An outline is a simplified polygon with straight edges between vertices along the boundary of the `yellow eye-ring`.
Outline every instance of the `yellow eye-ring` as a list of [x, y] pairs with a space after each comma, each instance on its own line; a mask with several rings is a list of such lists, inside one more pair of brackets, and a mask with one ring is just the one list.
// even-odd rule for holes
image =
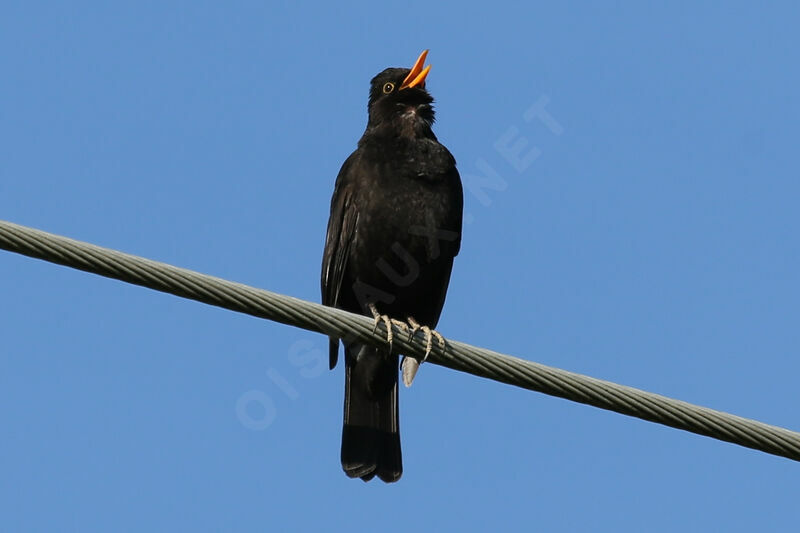
[[394, 83], [388, 82], [383, 86], [383, 92], [386, 94], [391, 93], [394, 89], [395, 87]]

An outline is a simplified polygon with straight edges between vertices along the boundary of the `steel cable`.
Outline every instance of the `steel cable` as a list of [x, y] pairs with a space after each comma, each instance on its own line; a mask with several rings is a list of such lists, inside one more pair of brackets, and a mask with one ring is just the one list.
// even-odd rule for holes
[[[369, 318], [192, 271], [48, 233], [0, 220], [0, 248], [21, 254], [213, 305], [336, 337], [356, 340], [376, 346], [385, 346], [386, 332], [382, 324], [374, 332], [374, 322]], [[633, 388], [551, 367], [455, 341], [448, 341], [444, 351], [435, 343], [428, 362], [508, 384], [612, 411], [800, 461], [800, 433]], [[397, 352], [420, 358], [424, 355], [425, 343], [420, 334], [409, 340], [406, 335], [394, 335]]]

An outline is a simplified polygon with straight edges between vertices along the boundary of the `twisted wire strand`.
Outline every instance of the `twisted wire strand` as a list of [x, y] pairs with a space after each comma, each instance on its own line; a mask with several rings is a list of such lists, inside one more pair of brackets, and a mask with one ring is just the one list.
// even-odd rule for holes
[[[376, 346], [385, 346], [386, 332], [383, 323], [374, 331], [374, 322], [366, 317], [222, 279], [0, 220], [0, 248], [6, 250], [209, 304], [335, 337], [355, 340]], [[428, 361], [442, 366], [500, 382], [612, 411], [795, 460], [800, 462], [800, 433], [630, 387], [551, 367], [455, 341], [448, 341], [444, 351], [435, 342]], [[419, 358], [425, 354], [425, 342], [419, 335], [410, 340], [404, 335], [395, 335], [394, 344], [398, 352]]]

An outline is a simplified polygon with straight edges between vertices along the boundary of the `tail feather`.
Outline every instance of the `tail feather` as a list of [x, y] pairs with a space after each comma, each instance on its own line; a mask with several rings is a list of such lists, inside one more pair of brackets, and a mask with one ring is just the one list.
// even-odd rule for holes
[[345, 346], [345, 395], [341, 458], [343, 469], [348, 476], [368, 481], [377, 476], [385, 482], [397, 481], [402, 475], [402, 460], [399, 431], [398, 400], [398, 374], [396, 358], [370, 346], [354, 344]]

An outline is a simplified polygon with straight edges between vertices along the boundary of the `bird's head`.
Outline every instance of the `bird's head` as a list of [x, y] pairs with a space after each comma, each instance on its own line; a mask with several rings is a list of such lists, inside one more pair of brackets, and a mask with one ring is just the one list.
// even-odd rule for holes
[[429, 131], [434, 120], [433, 99], [425, 88], [425, 80], [432, 66], [423, 67], [428, 50], [424, 50], [411, 69], [405, 68], [387, 68], [377, 75], [371, 80], [369, 103], [369, 129], [389, 128], [399, 133], [406, 132], [411, 133]]

